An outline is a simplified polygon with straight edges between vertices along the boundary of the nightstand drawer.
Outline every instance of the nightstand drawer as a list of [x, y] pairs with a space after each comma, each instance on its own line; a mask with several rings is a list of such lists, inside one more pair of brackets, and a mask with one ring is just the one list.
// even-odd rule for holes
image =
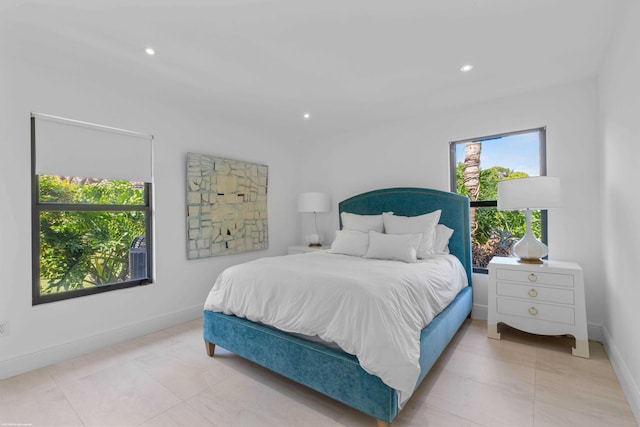
[[498, 282], [496, 291], [498, 296], [505, 296], [519, 298], [523, 298], [532, 301], [543, 301], [564, 304], [574, 305], [574, 291], [570, 289], [564, 289], [535, 286], [523, 284], [518, 284]]
[[575, 324], [575, 312], [572, 307], [558, 306], [549, 304], [533, 303], [527, 301], [515, 300], [507, 298], [497, 297], [497, 313], [522, 317], [531, 319], [547, 321], [572, 325]]
[[573, 275], [565, 274], [548, 273], [535, 271], [502, 269], [497, 269], [496, 274], [497, 280], [506, 281], [514, 281], [532, 284], [537, 284], [572, 287], [574, 286], [574, 279]]

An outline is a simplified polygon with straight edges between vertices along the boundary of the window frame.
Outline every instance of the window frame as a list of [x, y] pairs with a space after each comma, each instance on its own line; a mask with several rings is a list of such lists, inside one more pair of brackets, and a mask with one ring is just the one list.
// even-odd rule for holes
[[[457, 178], [456, 171], [457, 167], [456, 158], [456, 145], [470, 142], [480, 142], [502, 138], [527, 133], [538, 132], [539, 136], [539, 153], [540, 169], [539, 176], [547, 176], [546, 147], [546, 126], [542, 127], [516, 131], [512, 131], [486, 136], [474, 138], [468, 138], [449, 142], [450, 191], [457, 194]], [[548, 243], [548, 224], [547, 210], [541, 210], [541, 241], [546, 244]], [[470, 207], [473, 208], [497, 207], [497, 200], [485, 200], [481, 201], [470, 201]], [[488, 269], [481, 267], [473, 267], [473, 273], [488, 274]]]
[[[39, 176], [36, 172], [36, 146], [35, 117], [31, 117], [30, 121], [31, 137], [31, 174], [32, 256], [32, 306], [111, 291], [145, 285], [153, 283], [153, 229], [152, 206], [152, 183], [144, 182], [144, 205], [131, 205], [75, 203], [40, 203]], [[73, 290], [50, 294], [40, 294], [40, 214], [47, 211], [104, 212], [138, 211], [145, 213], [145, 240], [147, 277], [88, 288]]]

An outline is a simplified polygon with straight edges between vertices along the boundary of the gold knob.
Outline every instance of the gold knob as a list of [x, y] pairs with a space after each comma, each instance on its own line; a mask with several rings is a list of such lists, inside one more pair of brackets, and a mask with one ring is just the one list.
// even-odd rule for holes
[[534, 316], [538, 314], [538, 311], [536, 307], [532, 306], [528, 310], [530, 314]]
[[528, 295], [533, 298], [536, 298], [538, 294], [537, 290], [533, 288], [528, 291]]
[[537, 277], [534, 273], [530, 273], [528, 277], [528, 280], [531, 282], [535, 282], [537, 281]]

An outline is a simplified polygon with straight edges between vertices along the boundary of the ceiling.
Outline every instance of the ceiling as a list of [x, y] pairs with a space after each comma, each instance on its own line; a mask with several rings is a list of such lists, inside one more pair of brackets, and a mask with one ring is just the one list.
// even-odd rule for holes
[[[335, 134], [428, 114], [430, 110], [472, 104], [593, 76], [597, 71], [628, 0], [187, 0], [57, 0], [53, 2], [2, 0], [0, 7], [0, 34], [4, 40], [5, 54], [18, 56], [150, 99], [154, 102], [167, 103], [192, 113], [236, 123], [277, 139], [295, 141], [314, 140]], [[461, 73], [459, 67], [468, 63], [475, 65], [470, 73]], [[149, 46], [156, 50], [156, 56], [147, 56], [143, 50]], [[305, 111], [312, 116], [304, 121]]]

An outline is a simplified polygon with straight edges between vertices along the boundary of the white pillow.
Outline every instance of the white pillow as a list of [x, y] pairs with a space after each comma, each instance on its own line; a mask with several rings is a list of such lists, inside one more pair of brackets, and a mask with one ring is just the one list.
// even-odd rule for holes
[[363, 232], [367, 233], [368, 231], [373, 230], [382, 233], [384, 229], [382, 214], [376, 215], [362, 215], [344, 212], [342, 212], [341, 215], [343, 229]]
[[441, 214], [441, 209], [430, 213], [412, 217], [397, 216], [392, 214], [383, 213], [383, 223], [386, 234], [399, 234], [399, 235], [420, 233], [423, 235], [418, 252], [418, 258], [424, 259], [434, 254], [434, 244], [436, 236], [435, 226], [437, 225]]
[[331, 246], [331, 252], [341, 254], [363, 257], [366, 253], [369, 245], [369, 237], [368, 233], [350, 230], [338, 230], [336, 233], [336, 237]]
[[435, 226], [436, 236], [434, 246], [434, 252], [437, 254], [448, 254], [450, 253], [448, 245], [450, 239], [454, 232], [455, 231], [442, 224], [439, 224]]
[[369, 246], [364, 258], [370, 258], [390, 260], [397, 260], [409, 263], [417, 261], [417, 252], [423, 234], [396, 235], [379, 233], [374, 231], [369, 231]]

